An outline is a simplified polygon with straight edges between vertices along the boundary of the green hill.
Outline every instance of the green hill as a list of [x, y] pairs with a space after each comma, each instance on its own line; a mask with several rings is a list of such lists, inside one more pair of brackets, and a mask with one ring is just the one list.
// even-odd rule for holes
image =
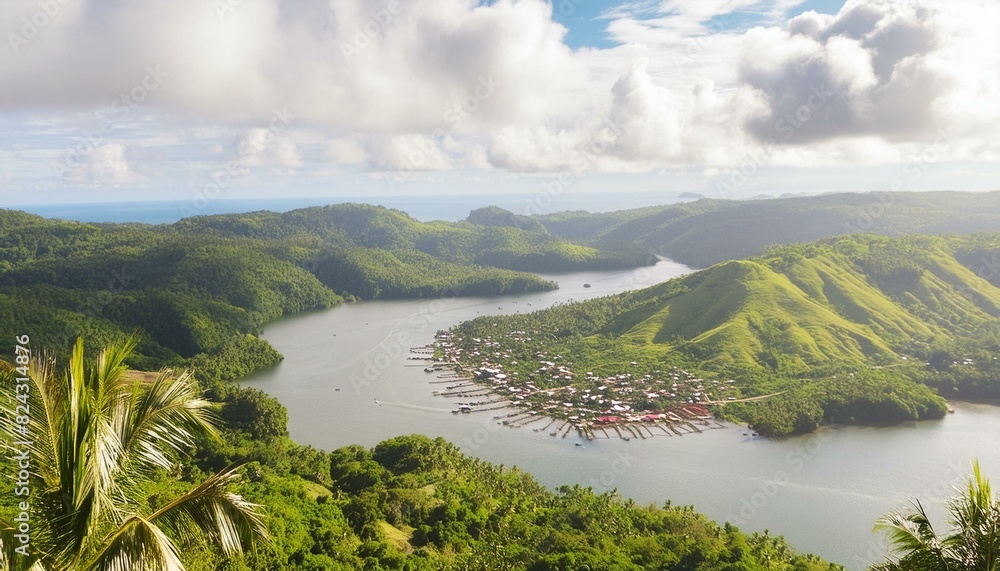
[[793, 197], [762, 201], [746, 201], [705, 199], [694, 202], [608, 213], [563, 212], [536, 218], [554, 235], [595, 244], [633, 244], [695, 267], [707, 267], [726, 260], [741, 259], [761, 254], [769, 245], [807, 242], [842, 234], [871, 233], [892, 236], [907, 234], [945, 234], [1000, 231], [1000, 192], [978, 193], [950, 192], [879, 192], [875, 193], [847, 193], [805, 197]]
[[607, 249], [577, 244], [552, 235], [539, 225], [526, 229], [467, 223], [421, 223], [398, 211], [369, 205], [345, 204], [279, 213], [261, 212], [188, 218], [171, 225], [91, 224], [46, 219], [25, 213], [0, 210], [0, 335], [11, 337], [29, 330], [40, 345], [67, 349], [78, 335], [86, 336], [94, 347], [109, 344], [139, 328], [142, 338], [132, 365], [149, 369], [198, 363], [204, 377], [235, 378], [280, 359], [275, 351], [254, 336], [265, 323], [285, 315], [332, 306], [350, 298], [415, 298], [448, 295], [489, 295], [554, 289], [557, 284], [521, 270], [574, 270], [633, 267], [651, 262], [639, 247]]
[[[811, 244], [777, 247], [754, 259], [728, 262], [643, 290], [557, 307], [527, 315], [475, 319], [454, 329], [466, 347], [474, 348], [469, 339], [518, 340], [498, 350], [509, 352], [521, 379], [535, 380], [541, 362], [556, 354], [577, 372], [584, 370], [606, 375], [628, 372], [633, 378], [676, 366], [694, 369], [711, 378], [738, 378], [743, 397], [789, 390], [773, 405], [739, 405], [730, 408], [753, 420], [755, 410], [790, 405], [795, 399], [816, 401], [833, 420], [874, 422], [937, 416], [944, 412], [943, 402], [912, 380], [919, 380], [951, 395], [1000, 396], [996, 353], [1000, 348], [1000, 292], [995, 274], [983, 274], [975, 261], [1000, 259], [1000, 233], [965, 237], [930, 237], [888, 238], [868, 234], [833, 238]], [[863, 407], [891, 401], [895, 409]], [[634, 404], [637, 411], [648, 408], [641, 395]], [[643, 395], [663, 387], [648, 382]], [[522, 343], [527, 334], [535, 341]]]

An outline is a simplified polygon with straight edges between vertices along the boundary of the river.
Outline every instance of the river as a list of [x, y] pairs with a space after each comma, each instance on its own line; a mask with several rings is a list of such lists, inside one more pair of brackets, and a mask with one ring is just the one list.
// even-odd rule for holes
[[262, 336], [286, 357], [280, 365], [247, 378], [244, 382], [275, 396], [289, 409], [289, 434], [298, 442], [329, 450], [352, 443], [370, 446], [393, 436], [416, 433], [445, 437], [470, 454], [492, 462], [522, 468], [551, 488], [570, 483], [591, 486], [597, 491], [614, 490], [641, 503], [691, 505], [716, 520], [734, 522], [745, 530], [784, 535], [798, 550], [817, 554], [858, 571], [884, 555], [884, 543], [871, 531], [874, 520], [888, 510], [905, 507], [910, 499], [919, 496], [935, 517], [943, 514], [943, 502], [970, 471], [970, 462], [977, 457], [987, 473], [1000, 480], [1000, 449], [994, 438], [1000, 431], [1000, 407], [954, 402], [955, 413], [941, 420], [878, 428], [836, 426], [808, 436], [775, 441], [745, 436], [745, 429], [736, 426], [683, 437], [658, 437], [645, 440], [581, 440], [574, 434], [563, 440], [527, 428], [513, 429], [497, 425], [492, 413], [454, 415], [452, 399], [433, 396], [435, 375], [423, 373], [421, 362], [408, 360], [409, 348], [430, 343], [436, 331], [479, 316], [534, 311], [551, 305], [645, 287], [690, 272], [690, 268], [665, 259], [655, 266], [620, 272], [583, 272], [544, 276], [561, 284], [556, 291], [503, 297], [362, 302], [288, 318], [267, 325]]

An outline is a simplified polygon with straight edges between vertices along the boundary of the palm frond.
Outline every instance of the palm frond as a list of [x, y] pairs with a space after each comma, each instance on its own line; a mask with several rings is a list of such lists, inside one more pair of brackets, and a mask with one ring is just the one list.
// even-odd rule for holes
[[875, 525], [875, 531], [886, 532], [890, 549], [901, 556], [900, 561], [902, 568], [917, 568], [931, 571], [935, 570], [946, 571], [954, 559], [952, 551], [936, 533], [922, 504], [917, 500], [908, 513], [891, 512], [878, 520]]
[[137, 335], [132, 335], [124, 341], [122, 345], [113, 345], [105, 348], [99, 353], [95, 375], [96, 379], [99, 379], [101, 390], [99, 396], [101, 403], [106, 406], [113, 405], [115, 400], [126, 396], [131, 383], [124, 374], [128, 369], [124, 362], [134, 350], [138, 342]]
[[[0, 447], [31, 458], [32, 474], [33, 522], [32, 547], [47, 568], [63, 570], [184, 570], [174, 541], [211, 541], [226, 554], [233, 555], [268, 537], [258, 506], [227, 490], [240, 476], [235, 468], [224, 470], [150, 516], [143, 492], [153, 471], [172, 468], [178, 455], [191, 446], [200, 434], [217, 434], [213, 412], [190, 373], [175, 374], [164, 369], [151, 384], [129, 378], [125, 362], [136, 343], [134, 336], [120, 346], [103, 349], [92, 367], [85, 362], [83, 340], [76, 341], [64, 375], [54, 375], [54, 361], [43, 356], [31, 358], [28, 374], [0, 361], [0, 434], [5, 437]], [[22, 569], [31, 562], [20, 557], [12, 568], [13, 531], [0, 520], [0, 569]], [[29, 396], [18, 399], [16, 384], [30, 384]]]
[[185, 372], [175, 377], [170, 369], [163, 369], [147, 390], [133, 390], [131, 399], [123, 402], [113, 416], [115, 424], [113, 428], [120, 443], [122, 452], [127, 457], [140, 459], [146, 463], [168, 469], [174, 464], [170, 453], [184, 450], [193, 444], [197, 434], [217, 434], [211, 403], [201, 398], [200, 388], [190, 372]]
[[878, 519], [874, 527], [875, 531], [885, 532], [888, 537], [890, 547], [896, 551], [906, 553], [927, 549], [936, 549], [940, 547], [940, 542], [926, 513], [921, 503], [917, 499], [914, 503], [912, 510], [906, 513], [891, 512]]
[[79, 567], [80, 571], [184, 571], [184, 567], [180, 560], [176, 547], [163, 531], [146, 519], [136, 516], [126, 521], [101, 547], [92, 561], [80, 563]]
[[196, 488], [156, 512], [149, 520], [174, 532], [178, 537], [190, 540], [207, 539], [229, 556], [242, 553], [246, 547], [258, 542], [268, 542], [269, 537], [259, 505], [248, 502], [239, 495], [228, 491], [229, 487], [241, 477], [238, 467], [230, 467], [210, 477]]

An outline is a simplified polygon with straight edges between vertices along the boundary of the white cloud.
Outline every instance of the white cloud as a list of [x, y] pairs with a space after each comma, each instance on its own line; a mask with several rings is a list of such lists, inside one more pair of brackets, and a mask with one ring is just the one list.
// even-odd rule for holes
[[92, 185], [117, 185], [144, 182], [145, 177], [135, 172], [125, 155], [126, 147], [120, 143], [107, 143], [91, 149], [82, 162], [66, 173], [67, 178], [76, 182]]
[[[565, 28], [552, 19], [552, 4], [543, 0], [436, 0], [432, 3], [391, 0], [246, 0], [220, 14], [214, 1], [178, 0], [167, 3], [69, 3], [0, 62], [0, 113], [82, 111], [129, 117], [119, 127], [151, 115], [170, 128], [147, 125], [132, 139], [117, 131], [114, 138], [147, 148], [191, 145], [214, 154], [230, 149], [235, 133], [239, 165], [309, 173], [360, 165], [374, 171], [494, 170], [516, 172], [636, 172], [693, 166], [724, 169], [738, 165], [765, 140], [776, 140], [782, 147], [766, 157], [772, 165], [809, 166], [840, 160], [850, 164], [901, 161], [945, 127], [955, 134], [948, 156], [971, 161], [1000, 154], [994, 135], [1000, 121], [1000, 42], [992, 30], [1000, 19], [1000, 5], [983, 0], [850, 0], [835, 16], [807, 12], [787, 22], [784, 13], [802, 0], [645, 0], [614, 5], [604, 16], [616, 48], [571, 50], [564, 42]], [[122, 143], [105, 145], [72, 174], [81, 181], [137, 181]], [[0, 30], [18, 30], [39, 8], [33, 0], [6, 0], [0, 16]], [[294, 126], [277, 134], [265, 128], [276, 108], [294, 113]], [[738, 17], [749, 12], [762, 24], [746, 31]], [[192, 156], [177, 150], [162, 157]], [[151, 83], [149, 69], [163, 71]]]
[[332, 139], [326, 143], [324, 155], [324, 159], [338, 164], [347, 165], [355, 165], [363, 163], [367, 160], [367, 154], [362, 146], [356, 141], [349, 139]]
[[[966, 113], [981, 116], [982, 111], [996, 107], [989, 102], [990, 86], [997, 85], [998, 69], [987, 62], [995, 62], [1000, 44], [989, 31], [969, 18], [971, 1], [950, 3], [908, 0], [851, 1], [834, 17], [807, 13], [792, 20], [785, 28], [757, 28], [747, 33], [739, 69], [739, 78], [759, 91], [768, 102], [769, 114], [751, 123], [750, 129], [759, 139], [774, 139], [781, 143], [806, 144], [830, 139], [875, 137], [898, 142], [921, 140], [952, 123], [968, 123], [956, 102], [962, 100]], [[980, 7], [985, 12], [997, 16], [997, 8]], [[966, 49], [955, 49], [964, 42]]]
[[296, 144], [284, 135], [264, 128], [253, 128], [246, 131], [238, 138], [236, 145], [237, 165], [244, 167], [277, 167], [292, 169], [302, 167], [303, 163]]

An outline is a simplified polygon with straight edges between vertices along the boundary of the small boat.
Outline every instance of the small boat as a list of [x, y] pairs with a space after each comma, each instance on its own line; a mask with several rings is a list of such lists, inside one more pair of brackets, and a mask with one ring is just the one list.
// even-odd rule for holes
[[338, 387], [334, 389], [336, 390], [334, 391], [338, 391], [338, 393], [341, 389], [342, 388]]
[[583, 445], [580, 443], [575, 443], [576, 448], [577, 447], [581, 447]]
[[591, 284], [587, 283], [584, 283], [583, 286], [585, 288], [590, 288], [592, 287]]
[[424, 372], [429, 373], [431, 373], [435, 371], [435, 370], [433, 367], [429, 366], [424, 369]]

